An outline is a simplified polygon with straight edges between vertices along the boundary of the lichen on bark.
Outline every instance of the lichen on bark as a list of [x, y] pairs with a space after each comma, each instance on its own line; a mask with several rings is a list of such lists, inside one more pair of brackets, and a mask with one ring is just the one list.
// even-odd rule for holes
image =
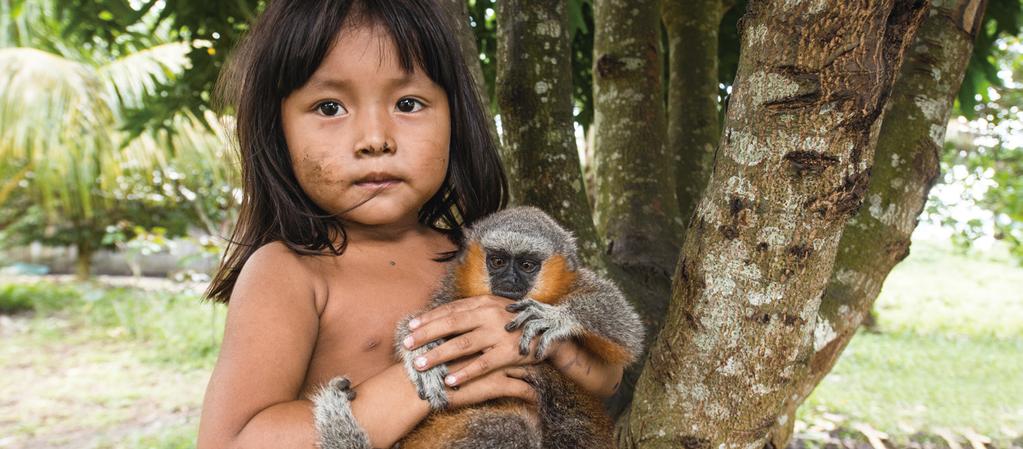
[[666, 322], [649, 353], [631, 411], [619, 426], [620, 447], [691, 447], [759, 449], [764, 446], [816, 345], [828, 344], [814, 338], [834, 325], [819, 320], [819, 308], [844, 225], [864, 201], [880, 122], [906, 45], [921, 21], [925, 4], [890, 0], [852, 3], [819, 1], [752, 0], [740, 25], [742, 40], [739, 69], [711, 178], [693, 217], [675, 273], [673, 295]]
[[[651, 336], [661, 325], [670, 292], [670, 277], [679, 251], [681, 223], [675, 191], [674, 172], [664, 141], [665, 118], [662, 94], [660, 32], [660, 0], [595, 0], [594, 7], [593, 84], [596, 191], [595, 222], [606, 246], [610, 272], [639, 311]], [[627, 406], [641, 363], [626, 372], [622, 386], [608, 404], [612, 414], [617, 414]]]
[[783, 415], [788, 417], [773, 429], [771, 441], [777, 447], [784, 447], [792, 436], [795, 413], [799, 405], [832, 368], [864, 319], [868, 315], [885, 279], [896, 264], [908, 255], [910, 239], [929, 192], [939, 173], [940, 150], [952, 104], [961, 84], [973, 47], [973, 43], [985, 9], [986, 0], [953, 0], [934, 4], [920, 28], [897, 80], [881, 129], [865, 204], [846, 226], [840, 241], [834, 268], [823, 296], [819, 316], [832, 327], [815, 332], [815, 340], [826, 344], [817, 345], [795, 390], [797, 395], [786, 400]]
[[591, 216], [591, 209], [587, 199], [573, 129], [571, 64], [567, 64], [571, 55], [568, 27], [568, 15], [564, 1], [545, 1], [503, 0], [497, 3], [498, 29], [498, 62], [496, 90], [504, 134], [502, 156], [509, 173], [515, 203], [534, 205], [547, 212], [577, 234], [582, 257], [592, 266], [603, 266], [602, 251]]
[[712, 159], [720, 134], [718, 115], [718, 31], [726, 7], [721, 0], [663, 0], [662, 16], [668, 40], [669, 70], [666, 134], [667, 154], [675, 169], [676, 193], [683, 230], [686, 226], [709, 176]]

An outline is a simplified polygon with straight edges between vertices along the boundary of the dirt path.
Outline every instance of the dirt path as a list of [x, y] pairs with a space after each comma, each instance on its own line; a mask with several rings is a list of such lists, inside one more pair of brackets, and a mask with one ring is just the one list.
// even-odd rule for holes
[[126, 342], [96, 342], [77, 336], [68, 321], [57, 317], [44, 318], [44, 326], [53, 335], [37, 335], [40, 325], [29, 326], [30, 316], [0, 317], [0, 335], [5, 341], [0, 350], [0, 448], [110, 448], [132, 447], [127, 441], [173, 429], [194, 435], [202, 396], [209, 373], [206, 369], [170, 370], [141, 362], [140, 355], [145, 349]]

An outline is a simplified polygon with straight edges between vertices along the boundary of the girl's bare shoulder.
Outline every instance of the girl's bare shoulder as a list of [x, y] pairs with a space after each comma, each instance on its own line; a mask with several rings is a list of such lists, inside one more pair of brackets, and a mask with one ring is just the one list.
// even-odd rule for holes
[[322, 313], [326, 300], [326, 283], [322, 272], [321, 263], [315, 260], [317, 256], [309, 256], [300, 254], [294, 251], [281, 241], [275, 241], [264, 245], [257, 249], [246, 261], [239, 275], [236, 285], [236, 290], [241, 286], [259, 288], [262, 284], [273, 290], [272, 284], [286, 283], [296, 286], [297, 290], [304, 291], [302, 296], [312, 300], [318, 313]]

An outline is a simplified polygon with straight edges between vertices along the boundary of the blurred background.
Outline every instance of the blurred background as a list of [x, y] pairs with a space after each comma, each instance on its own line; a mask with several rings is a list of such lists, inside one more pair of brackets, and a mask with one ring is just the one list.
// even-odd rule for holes
[[[237, 159], [230, 143], [231, 110], [217, 107], [213, 86], [227, 56], [264, 4], [258, 1], [99, 1], [0, 0], [0, 448], [192, 448], [203, 392], [219, 347], [226, 308], [199, 300], [219, 260], [240, 203]], [[1023, 125], [1020, 114], [1023, 61], [1019, 0], [990, 2], [987, 21], [948, 126], [940, 177], [913, 237], [911, 254], [887, 277], [872, 318], [800, 411], [795, 445], [819, 447], [841, 441], [850, 446], [1023, 447]], [[493, 0], [468, 0], [487, 84], [492, 88], [496, 23]], [[590, 1], [569, 1], [576, 22], [574, 71], [586, 74], [591, 64]], [[587, 136], [592, 119], [589, 77], [580, 75], [576, 89], [576, 129], [580, 155], [588, 174]], [[734, 13], [722, 26], [722, 52], [737, 52]], [[722, 63], [721, 99], [728, 96], [735, 64]]]

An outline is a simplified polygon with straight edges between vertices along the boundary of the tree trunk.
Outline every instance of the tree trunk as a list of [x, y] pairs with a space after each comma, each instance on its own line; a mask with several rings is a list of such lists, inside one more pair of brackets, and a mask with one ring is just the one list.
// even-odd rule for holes
[[718, 73], [718, 33], [721, 21], [726, 9], [721, 0], [665, 0], [661, 11], [669, 41], [669, 70], [667, 136], [668, 155], [674, 159], [676, 190], [680, 216], [684, 221], [681, 229], [685, 229], [709, 177], [711, 163], [720, 135], [718, 107], [719, 80]]
[[[469, 13], [467, 1], [463, 0], [443, 0], [442, 5], [446, 10], [458, 39], [463, 58], [473, 76], [480, 100], [489, 112], [490, 99], [487, 94], [486, 83], [482, 70], [475, 36], [468, 22]], [[500, 142], [500, 137], [496, 129], [496, 125], [492, 117], [487, 123], [495, 142]]]
[[83, 281], [89, 279], [91, 275], [91, 261], [95, 251], [91, 244], [80, 242], [75, 245], [76, 251], [76, 279]]
[[578, 238], [581, 255], [588, 264], [602, 266], [601, 252], [586, 196], [578, 153], [573, 132], [571, 57], [567, 9], [563, 1], [545, 0], [503, 0], [497, 3], [498, 33], [496, 88], [504, 138], [503, 157], [508, 171], [515, 203], [539, 206], [573, 231]]
[[[597, 226], [607, 244], [611, 274], [642, 316], [648, 330], [648, 342], [663, 322], [671, 289], [671, 271], [678, 256], [681, 224], [675, 192], [674, 173], [664, 143], [664, 111], [661, 82], [660, 0], [595, 0], [593, 7], [593, 87], [595, 172], [598, 181], [596, 215]], [[609, 404], [612, 415], [616, 415], [628, 405], [642, 363], [638, 363], [626, 373], [621, 387]]]
[[814, 340], [819, 348], [810, 359], [807, 374], [799, 379], [794, 388], [795, 395], [786, 398], [782, 417], [772, 431], [771, 442], [778, 448], [784, 447], [791, 438], [796, 409], [831, 369], [861, 323], [869, 314], [884, 280], [896, 263], [908, 255], [910, 239], [931, 187], [939, 175], [939, 164], [944, 135], [954, 98], [959, 90], [985, 10], [985, 0], [957, 0], [932, 7], [920, 28], [893, 90], [890, 108], [882, 125], [865, 205], [847, 225], [840, 241], [834, 269], [824, 293]]
[[738, 74], [711, 178], [689, 228], [674, 279], [674, 289], [667, 320], [650, 351], [630, 412], [618, 426], [620, 447], [761, 448], [768, 442], [770, 432], [816, 350], [823, 348], [817, 315], [844, 226], [863, 202], [882, 116], [906, 47], [922, 20], [926, 2], [883, 0], [855, 2], [752, 0], [740, 25], [742, 46]]

